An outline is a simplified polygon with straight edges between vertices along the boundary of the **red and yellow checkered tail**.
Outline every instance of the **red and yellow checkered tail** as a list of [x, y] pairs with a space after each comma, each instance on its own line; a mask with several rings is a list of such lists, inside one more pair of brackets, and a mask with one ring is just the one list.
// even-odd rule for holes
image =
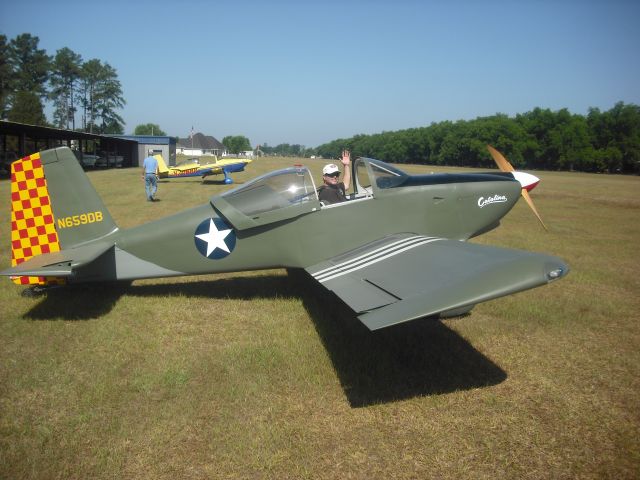
[[[15, 266], [33, 257], [45, 253], [60, 251], [60, 244], [55, 226], [51, 203], [43, 168], [39, 152], [12, 163], [11, 168], [11, 236], [12, 266]], [[65, 284], [65, 279], [56, 277], [32, 277], [23, 276], [11, 278], [15, 283], [23, 285], [40, 285]]]

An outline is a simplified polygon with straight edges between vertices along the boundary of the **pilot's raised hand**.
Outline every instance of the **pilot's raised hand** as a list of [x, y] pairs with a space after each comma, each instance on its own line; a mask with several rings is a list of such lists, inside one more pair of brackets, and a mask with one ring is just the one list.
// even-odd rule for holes
[[341, 160], [342, 164], [346, 166], [350, 165], [351, 162], [350, 151], [345, 149], [345, 150], [342, 151], [342, 158]]
[[348, 190], [351, 184], [351, 160], [350, 151], [346, 149], [342, 150], [342, 157], [341, 162], [343, 165], [343, 178], [342, 182], [344, 186], [345, 190]]

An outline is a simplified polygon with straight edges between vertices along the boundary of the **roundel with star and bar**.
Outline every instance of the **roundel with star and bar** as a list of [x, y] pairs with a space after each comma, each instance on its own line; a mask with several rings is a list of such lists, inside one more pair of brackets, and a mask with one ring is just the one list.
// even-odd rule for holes
[[194, 234], [194, 240], [197, 250], [204, 256], [210, 259], [222, 259], [229, 255], [235, 247], [236, 243], [236, 235], [234, 231], [225, 221], [220, 218], [208, 218], [200, 223], [197, 227]]

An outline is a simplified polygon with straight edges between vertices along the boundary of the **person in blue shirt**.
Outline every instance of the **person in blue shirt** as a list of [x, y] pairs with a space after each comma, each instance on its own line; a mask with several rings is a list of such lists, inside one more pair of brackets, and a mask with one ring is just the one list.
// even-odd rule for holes
[[142, 169], [142, 176], [145, 183], [145, 189], [147, 200], [152, 202], [155, 201], [155, 197], [157, 190], [158, 168], [158, 163], [157, 159], [153, 157], [153, 150], [149, 149], [148, 152], [148, 156], [144, 159]]

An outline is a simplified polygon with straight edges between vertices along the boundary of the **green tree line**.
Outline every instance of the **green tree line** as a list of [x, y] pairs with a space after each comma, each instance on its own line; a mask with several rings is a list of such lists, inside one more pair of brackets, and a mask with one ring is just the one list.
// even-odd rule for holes
[[596, 108], [590, 108], [586, 116], [573, 114], [566, 109], [555, 111], [537, 108], [529, 112], [511, 117], [501, 114], [465, 121], [432, 123], [431, 126], [370, 135], [359, 135], [346, 139], [338, 139], [315, 148], [312, 152], [325, 158], [338, 158], [343, 148], [351, 149], [353, 157], [362, 156], [371, 157], [390, 162], [458, 166], [489, 167], [494, 165], [485, 145], [490, 144], [502, 152], [516, 168], [619, 173], [640, 173], [640, 109], [637, 105], [618, 102], [612, 109], [603, 112]]
[[285, 143], [272, 147], [266, 143], [262, 145], [261, 144], [260, 149], [263, 154], [268, 155], [288, 156], [301, 157], [307, 156], [313, 154], [314, 152], [306, 149], [303, 145], [297, 144], [293, 144], [293, 145]]
[[[0, 34], [0, 118], [23, 123], [86, 131], [94, 133], [113, 133], [122, 134], [124, 130], [124, 121], [118, 112], [126, 104], [116, 70], [112, 66], [97, 59], [83, 60], [81, 56], [66, 47], [59, 49], [54, 56], [48, 55], [45, 50], [39, 48], [39, 38], [24, 32], [9, 41], [5, 35]], [[51, 102], [53, 109], [53, 122], [49, 124], [44, 113], [45, 102]], [[78, 118], [80, 125], [75, 124]]]
[[227, 148], [230, 153], [235, 154], [244, 151], [252, 150], [250, 142], [248, 138], [242, 135], [233, 135], [229, 136], [225, 136], [222, 141], [222, 144]]
[[158, 124], [150, 123], [145, 124], [137, 125], [134, 130], [134, 135], [149, 135], [166, 136], [166, 133], [162, 130]]

